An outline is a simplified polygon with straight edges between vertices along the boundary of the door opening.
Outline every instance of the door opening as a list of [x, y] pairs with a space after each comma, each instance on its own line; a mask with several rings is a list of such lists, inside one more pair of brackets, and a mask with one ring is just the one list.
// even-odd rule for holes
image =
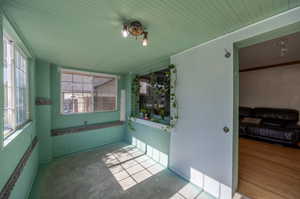
[[300, 160], [300, 121], [299, 117], [300, 107], [300, 77], [300, 31], [299, 29], [291, 31], [288, 27], [286, 31], [278, 30], [274, 31], [270, 36], [264, 35], [258, 36], [256, 40], [244, 41], [235, 45], [235, 81], [234, 88], [235, 92], [234, 113], [235, 117], [234, 120], [236, 129], [234, 150], [235, 154], [234, 183], [237, 191], [251, 198], [298, 198], [300, 194], [300, 174], [299, 170]]

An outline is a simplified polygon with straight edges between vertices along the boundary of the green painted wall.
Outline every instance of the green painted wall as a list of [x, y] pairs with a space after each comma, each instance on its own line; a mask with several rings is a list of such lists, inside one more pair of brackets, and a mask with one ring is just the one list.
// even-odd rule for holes
[[[35, 116], [35, 108], [34, 104], [35, 94], [35, 62], [32, 58], [29, 63], [30, 89], [30, 107], [32, 123], [28, 126], [24, 128], [22, 132], [16, 137], [7, 145], [2, 149], [2, 141], [3, 135], [1, 130], [1, 139], [0, 160], [1, 161], [0, 168], [0, 191], [6, 183], [15, 168], [28, 147], [31, 143], [35, 135], [35, 127], [36, 123]], [[29, 194], [32, 185], [35, 177], [37, 173], [38, 161], [38, 145], [37, 145], [25, 166], [25, 167], [12, 192], [10, 199], [18, 199], [27, 198]], [[3, 66], [3, 56], [0, 56], [0, 97], [0, 104], [2, 108], [3, 106]], [[3, 32], [2, 19], [3, 15], [0, 10], [0, 38], [2, 38], [2, 30]], [[3, 129], [3, 109], [0, 109], [0, 129]], [[0, 39], [0, 54], [3, 55], [3, 48], [2, 39]]]
[[[35, 129], [34, 124], [28, 127], [1, 151], [0, 154], [1, 163], [0, 168], [0, 191], [6, 183], [15, 168], [26, 150], [31, 143], [32, 139], [35, 134]], [[34, 180], [37, 173], [38, 161], [38, 145], [37, 145], [21, 174], [21, 175], [16, 184], [12, 192], [11, 199], [15, 199], [26, 198], [29, 194]]]
[[[74, 134], [61, 136], [57, 136], [52, 138], [53, 153], [53, 157], [56, 157], [79, 151], [86, 150], [92, 148], [101, 146], [105, 144], [121, 141], [124, 139], [124, 126], [123, 126], [109, 128], [83, 132]], [[118, 99], [118, 110], [114, 112], [83, 113], [81, 114], [64, 115], [60, 114], [60, 75], [59, 71], [60, 67], [55, 65], [50, 65], [51, 89], [52, 109], [51, 111], [52, 129], [83, 125], [86, 120], [88, 124], [101, 123], [120, 120], [119, 106], [120, 104], [120, 97]], [[120, 96], [120, 91], [124, 86], [124, 78], [121, 76], [118, 82], [118, 86], [119, 96]]]
[[[122, 141], [124, 140], [124, 126], [112, 127], [111, 128], [88, 131], [67, 135], [51, 137], [51, 129], [71, 127], [83, 125], [86, 120], [88, 124], [116, 121], [120, 119], [119, 106], [120, 96], [118, 99], [118, 110], [114, 112], [84, 113], [80, 114], [64, 115], [60, 114], [60, 75], [59, 71], [60, 67], [41, 60], [37, 60], [36, 75], [37, 86], [36, 87], [36, 93], [37, 97], [51, 98], [52, 102], [52, 105], [44, 105], [36, 107], [37, 121], [37, 131], [41, 144], [39, 155], [40, 157], [40, 163], [46, 163], [57, 157], [80, 151], [86, 150], [107, 144]], [[119, 95], [122, 88], [124, 88], [124, 78], [121, 76], [118, 82]]]
[[[24, 168], [22, 173], [19, 179], [15, 185], [14, 190], [11, 194], [10, 199], [19, 199], [28, 198], [30, 194], [31, 189], [33, 186], [33, 184], [38, 172], [38, 161], [39, 156], [38, 151], [39, 153], [39, 149], [37, 146], [36, 148], [32, 153], [27, 163]], [[37, 145], [40, 146], [40, 145], [41, 144]]]
[[[51, 97], [53, 102], [52, 109], [52, 128], [63, 128], [73, 126], [83, 125], [85, 120], [89, 124], [102, 122], [106, 122], [119, 120], [119, 107], [117, 111], [113, 112], [108, 112], [88, 113], [84, 113], [68, 115], [64, 115], [60, 114], [60, 74], [59, 69], [60, 67], [55, 65], [51, 65]], [[119, 92], [120, 94], [120, 90], [122, 87], [121, 80], [118, 84]], [[92, 71], [90, 72], [94, 72], [96, 71]], [[118, 105], [119, 106], [119, 102]]]
[[169, 154], [170, 136], [170, 132], [166, 132], [162, 130], [155, 128], [132, 122], [135, 129], [135, 131], [131, 130], [128, 129], [128, 140], [131, 144], [134, 137], [147, 145], [151, 146], [151, 147], [156, 149], [161, 152], [168, 155]]
[[123, 126], [118, 126], [120, 127], [115, 127], [107, 128], [99, 130], [86, 131], [74, 134], [65, 135], [61, 136], [57, 136], [53, 137], [53, 153], [54, 157], [57, 157], [76, 152], [83, 151], [94, 148], [99, 147], [103, 145], [122, 141], [123, 139]]
[[[170, 137], [170, 133], [156, 128], [154, 128], [133, 122], [132, 123], [135, 130], [131, 130], [128, 128], [126, 128], [126, 139], [128, 143], [135, 144], [133, 139], [136, 139], [143, 143], [147, 146], [149, 146], [168, 156], [169, 156]], [[132, 96], [131, 87], [132, 79], [134, 76], [133, 74], [129, 74], [125, 77], [126, 93], [126, 111], [127, 109], [126, 115], [128, 119], [131, 113], [131, 94]], [[159, 70], [159, 68], [154, 67], [150, 67], [155, 69], [152, 71]], [[164, 66], [168, 66], [169, 62], [164, 65]]]
[[[51, 126], [51, 105], [43, 105], [39, 106], [36, 106], [37, 125], [36, 126], [37, 134], [40, 142], [39, 159], [41, 163], [45, 163], [51, 161], [52, 157], [52, 149]], [[50, 68], [50, 64], [46, 62], [41, 60], [37, 60], [36, 65], [36, 96], [38, 97], [42, 97], [48, 99], [52, 98], [51, 97], [51, 89]]]

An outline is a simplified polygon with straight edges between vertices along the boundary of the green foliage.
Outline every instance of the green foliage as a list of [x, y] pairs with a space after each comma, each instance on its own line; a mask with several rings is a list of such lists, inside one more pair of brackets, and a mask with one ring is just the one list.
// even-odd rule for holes
[[132, 101], [131, 99], [132, 105], [132, 113], [133, 115], [137, 115], [137, 114], [139, 110], [138, 111], [139, 106], [138, 108], [139, 102], [139, 92], [140, 88], [139, 79], [137, 76], [132, 80], [132, 88], [131, 86], [132, 90]]
[[169, 67], [169, 69], [174, 69], [175, 67], [175, 65], [174, 64], [170, 64]]
[[[172, 108], [170, 119], [170, 124], [166, 126], [165, 131], [170, 131], [170, 129], [174, 128], [177, 122], [178, 118], [178, 109], [176, 95], [176, 88], [177, 72], [176, 68], [174, 64], [170, 64], [168, 68], [171, 70], [166, 72], [165, 73], [165, 78], [166, 78], [164, 82], [167, 82], [162, 86], [164, 87], [157, 87], [156, 84], [157, 81], [155, 76], [154, 73], [151, 73], [150, 80], [150, 84], [154, 90], [154, 93], [159, 96], [164, 97], [164, 96], [166, 92], [170, 92], [170, 104]], [[132, 81], [132, 114], [130, 118], [128, 120], [128, 128], [131, 130], [135, 130], [135, 129], [132, 123], [132, 118], [133, 118], [137, 117], [138, 113], [141, 112], [144, 114], [150, 114], [150, 111], [144, 108], [140, 110], [139, 109], [139, 93], [140, 87], [139, 78], [137, 75]], [[159, 108], [159, 114], [163, 120], [165, 116], [165, 109], [161, 108], [160, 110]], [[159, 120], [151, 117], [151, 121], [155, 122], [159, 122]]]
[[160, 115], [162, 120], [164, 120], [165, 114], [165, 109], [161, 108], [159, 110], [159, 115]]
[[174, 128], [176, 124], [179, 117], [178, 116], [178, 109], [176, 95], [176, 86], [177, 76], [177, 72], [176, 68], [174, 64], [170, 64], [172, 65], [169, 65], [170, 73], [169, 77], [170, 79], [170, 87], [169, 85], [170, 91], [170, 103], [173, 109], [172, 108], [172, 113], [170, 117], [170, 124], [163, 130], [168, 131], [169, 131], [173, 128]]
[[156, 123], [160, 122], [159, 119], [153, 118], [151, 118], [152, 123], [153, 122], [158, 122]]
[[136, 131], [136, 130], [133, 125], [132, 120], [130, 117], [128, 120], [128, 129], [132, 131]]
[[147, 109], [143, 109], [143, 108], [139, 111], [145, 114], [149, 112], [148, 111]]
[[127, 121], [128, 127], [128, 129], [132, 131], [136, 131], [135, 127], [134, 129], [133, 121], [135, 121], [135, 119], [137, 116], [137, 114], [136, 113], [132, 113], [129, 117]]

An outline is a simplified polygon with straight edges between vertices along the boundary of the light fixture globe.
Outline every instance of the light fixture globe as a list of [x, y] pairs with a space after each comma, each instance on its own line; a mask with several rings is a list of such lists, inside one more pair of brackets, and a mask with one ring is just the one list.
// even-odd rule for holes
[[131, 35], [136, 37], [142, 35], [144, 33], [144, 29], [142, 25], [139, 21], [134, 21], [132, 22], [131, 22], [128, 28], [128, 30]]
[[123, 26], [122, 33], [123, 37], [126, 38], [129, 36], [129, 33], [127, 29], [127, 25], [124, 24]]
[[148, 32], [144, 32], [144, 38], [142, 40], [142, 44], [145, 48], [148, 44]]
[[143, 46], [147, 46], [148, 44], [148, 32], [145, 31], [145, 27], [143, 26], [141, 22], [135, 20], [129, 23], [125, 24], [123, 24], [122, 33], [123, 37], [126, 38], [129, 36], [132, 36], [136, 38], [140, 36], [143, 36], [142, 40], [142, 44]]

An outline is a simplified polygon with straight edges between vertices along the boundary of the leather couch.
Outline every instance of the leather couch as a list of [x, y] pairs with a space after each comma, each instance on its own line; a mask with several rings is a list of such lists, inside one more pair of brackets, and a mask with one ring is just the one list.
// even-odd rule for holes
[[249, 137], [278, 143], [297, 146], [300, 142], [300, 126], [297, 125], [299, 118], [299, 111], [290, 109], [266, 108], [258, 108], [240, 107], [239, 109], [240, 125], [239, 130], [240, 136]]

